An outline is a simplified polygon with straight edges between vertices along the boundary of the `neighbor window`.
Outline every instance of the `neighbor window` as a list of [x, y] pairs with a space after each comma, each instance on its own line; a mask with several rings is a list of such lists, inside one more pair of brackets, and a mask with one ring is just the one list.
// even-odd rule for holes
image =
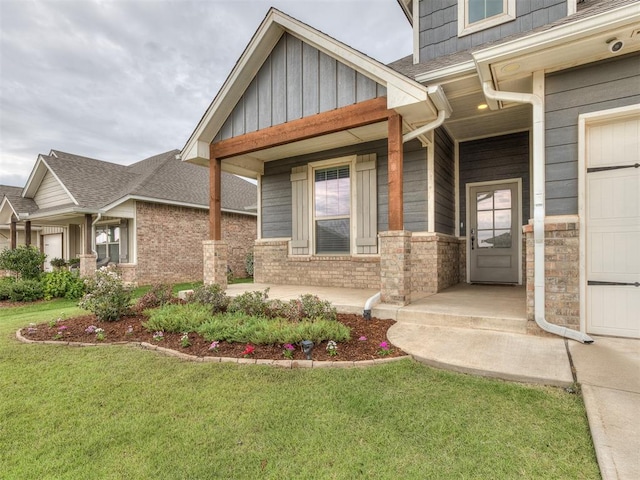
[[95, 248], [99, 261], [108, 256], [111, 262], [118, 263], [120, 255], [120, 225], [106, 225], [97, 227], [96, 228]]
[[314, 170], [314, 210], [315, 232], [315, 254], [348, 254], [350, 250], [350, 238], [351, 190], [350, 169], [348, 165]]
[[459, 0], [458, 7], [458, 32], [459, 36], [465, 35], [501, 24], [516, 19], [516, 4], [515, 0]]

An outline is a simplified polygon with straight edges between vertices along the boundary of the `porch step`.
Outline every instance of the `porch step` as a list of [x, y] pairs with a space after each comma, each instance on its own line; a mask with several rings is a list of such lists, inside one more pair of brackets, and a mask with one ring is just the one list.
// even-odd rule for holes
[[412, 309], [408, 307], [401, 308], [391, 305], [380, 304], [373, 309], [372, 316], [379, 318], [392, 318], [398, 322], [437, 327], [449, 327], [487, 330], [523, 334], [527, 334], [527, 319], [519, 316], [491, 315], [480, 315], [471, 313], [467, 314], [458, 312], [431, 312], [419, 309]]

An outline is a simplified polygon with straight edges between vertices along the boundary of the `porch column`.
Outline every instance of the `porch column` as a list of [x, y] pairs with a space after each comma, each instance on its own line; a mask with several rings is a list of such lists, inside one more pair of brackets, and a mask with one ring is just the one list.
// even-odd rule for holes
[[84, 242], [83, 251], [84, 254], [92, 254], [92, 240], [91, 236], [92, 232], [92, 214], [85, 214]]
[[85, 214], [84, 238], [83, 247], [83, 254], [79, 255], [80, 262], [79, 269], [80, 278], [90, 278], [95, 276], [97, 255], [92, 253], [92, 214]]
[[227, 243], [222, 240], [221, 195], [221, 160], [212, 154], [209, 167], [210, 182], [209, 225], [209, 240], [203, 242], [203, 280], [205, 284], [210, 284], [217, 283], [226, 289], [227, 283], [228, 249]]
[[402, 117], [397, 114], [389, 116], [388, 123], [388, 226], [389, 231], [400, 231], [404, 229], [403, 212], [403, 153], [402, 130]]
[[380, 267], [381, 289], [381, 302], [398, 305], [408, 305], [411, 301], [411, 284], [412, 280], [411, 269], [411, 231], [399, 231], [379, 232], [380, 244]]
[[30, 246], [32, 241], [31, 236], [31, 222], [32, 221], [28, 220], [25, 223], [25, 244], [26, 246]]
[[12, 215], [10, 225], [10, 248], [12, 249], [16, 249], [17, 247], [17, 220], [15, 216], [16, 215]]

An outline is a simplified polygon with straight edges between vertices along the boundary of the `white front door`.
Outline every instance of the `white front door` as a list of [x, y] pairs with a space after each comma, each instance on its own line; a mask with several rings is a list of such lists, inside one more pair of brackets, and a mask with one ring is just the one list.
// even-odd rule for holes
[[468, 209], [469, 213], [468, 228], [469, 261], [470, 273], [469, 278], [471, 283], [519, 283], [520, 242], [519, 231], [520, 220], [519, 209], [519, 184], [517, 180], [505, 182], [473, 185], [468, 186]]
[[633, 116], [622, 119], [588, 125], [585, 146], [587, 171], [586, 176], [586, 274], [587, 278], [586, 299], [586, 325], [588, 333], [640, 338], [640, 118]]
[[43, 236], [44, 248], [44, 253], [46, 257], [44, 264], [44, 270], [48, 272], [48, 271], [52, 271], [50, 261], [55, 258], [62, 258], [63, 255], [62, 250], [62, 233], [58, 234], [49, 234]]

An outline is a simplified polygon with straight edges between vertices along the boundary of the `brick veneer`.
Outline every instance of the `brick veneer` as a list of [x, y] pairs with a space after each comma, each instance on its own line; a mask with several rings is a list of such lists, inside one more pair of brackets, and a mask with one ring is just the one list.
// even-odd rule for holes
[[[169, 283], [203, 280], [203, 241], [208, 239], [209, 225], [209, 216], [207, 210], [143, 202], [136, 202], [137, 253], [137, 261], [135, 280], [138, 284]], [[228, 261], [235, 275], [239, 277], [246, 276], [245, 263], [246, 255], [250, 252], [256, 236], [256, 217], [223, 212], [222, 217], [223, 240], [228, 244]]]
[[[560, 220], [545, 224], [545, 317], [548, 322], [574, 329], [579, 329], [580, 323], [579, 263], [579, 224], [576, 218], [572, 216], [563, 221]], [[534, 333], [540, 330], [534, 322], [534, 248], [533, 229], [532, 225], [526, 225], [522, 228], [526, 236], [526, 276], [527, 298], [527, 316], [530, 323], [529, 330]]]
[[412, 235], [411, 242], [412, 291], [422, 293], [435, 293], [461, 282], [461, 272], [460, 261], [465, 259], [461, 255], [460, 250], [464, 250], [464, 241], [448, 235], [435, 233], [424, 235]]
[[203, 243], [203, 280], [204, 284], [209, 285], [214, 283], [226, 288], [227, 284], [228, 244], [223, 240], [205, 240]]
[[412, 245], [411, 241], [412, 233], [408, 231], [389, 231], [379, 233], [380, 241], [380, 267], [381, 302], [401, 305], [408, 305], [411, 301], [412, 277], [412, 254], [411, 256]]
[[316, 257], [308, 256], [288, 256], [288, 239], [262, 239], [255, 242], [254, 251], [254, 280], [259, 283], [288, 284], [311, 286], [329, 286], [347, 288], [380, 289], [380, 260], [378, 256], [320, 256]]

